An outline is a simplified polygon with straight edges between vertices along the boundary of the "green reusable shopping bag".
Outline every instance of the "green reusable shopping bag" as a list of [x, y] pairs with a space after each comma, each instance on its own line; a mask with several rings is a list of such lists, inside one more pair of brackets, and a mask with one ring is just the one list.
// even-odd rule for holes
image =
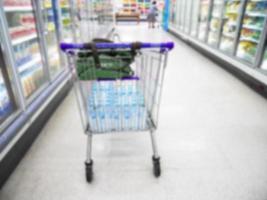
[[82, 80], [86, 80], [107, 79], [119, 79], [132, 76], [134, 73], [130, 66], [134, 61], [135, 54], [131, 51], [109, 51], [104, 52], [97, 51], [97, 61], [95, 56], [92, 52], [80, 53], [78, 54], [78, 58], [76, 62], [78, 79]]

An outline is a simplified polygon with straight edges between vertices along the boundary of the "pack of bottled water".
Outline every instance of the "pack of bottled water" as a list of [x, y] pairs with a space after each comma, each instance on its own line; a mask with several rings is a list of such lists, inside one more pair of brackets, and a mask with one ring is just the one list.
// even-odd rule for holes
[[120, 131], [124, 131], [145, 130], [147, 127], [147, 109], [146, 111], [144, 96], [138, 86], [138, 80], [121, 80], [119, 81], [101, 81], [95, 82], [92, 86], [90, 94], [88, 98], [88, 112], [90, 127], [91, 131], [97, 133]]

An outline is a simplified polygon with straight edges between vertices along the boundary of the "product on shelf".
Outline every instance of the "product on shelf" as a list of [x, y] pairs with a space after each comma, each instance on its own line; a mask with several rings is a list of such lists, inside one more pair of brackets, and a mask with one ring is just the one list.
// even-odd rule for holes
[[[132, 14], [132, 13], [136, 14], [136, 13], [140, 14], [142, 18], [146, 17], [150, 8], [150, 6], [152, 2], [152, 0], [121, 0], [121, 6], [117, 6], [119, 10], [118, 11], [119, 13]], [[159, 0], [158, 2], [157, 0], [157, 5], [159, 10], [162, 11], [164, 6], [164, 2], [163, 0]]]
[[28, 13], [14, 12], [13, 14], [12, 12], [11, 20], [7, 21], [9, 22], [9, 29], [12, 40], [13, 39], [19, 38], [25, 36], [36, 33], [35, 20], [35, 19], [32, 13]]
[[235, 41], [237, 34], [237, 29], [238, 25], [237, 23], [239, 19], [240, 15], [240, 12], [239, 12], [241, 4], [241, 1], [237, 1], [227, 0], [225, 7], [224, 14], [224, 19], [222, 36], [220, 44], [220, 49], [224, 51], [229, 53], [233, 53], [234, 49]]
[[204, 40], [206, 36], [206, 32], [208, 24], [209, 12], [209, 7], [210, 1], [208, 0], [201, 0], [200, 3], [200, 10], [199, 21], [200, 19], [199, 24], [199, 33], [198, 37], [200, 40]]
[[242, 25], [241, 33], [240, 35], [238, 47], [236, 55], [240, 58], [251, 63], [255, 62], [255, 58], [259, 42], [260, 42], [261, 34], [263, 30], [265, 19], [267, 12], [267, 1], [255, 1], [249, 0], [247, 4], [245, 14]]
[[217, 1], [213, 3], [212, 13], [211, 18], [209, 29], [208, 40], [208, 44], [209, 44], [216, 47], [219, 41], [220, 29], [221, 29], [222, 21], [223, 2], [222, 0], [221, 1]]
[[63, 7], [69, 7], [69, 1], [67, 0], [60, 0], [60, 6]]
[[255, 43], [247, 41], [241, 41], [239, 44], [237, 52], [237, 56], [242, 59], [250, 62], [253, 62], [255, 57], [257, 48], [255, 44]]
[[31, 0], [3, 0], [4, 6], [31, 6]]
[[43, 0], [43, 4], [44, 8], [51, 8], [52, 6], [51, 0]]
[[21, 79], [24, 93], [25, 97], [29, 97], [30, 96], [39, 88], [41, 87], [44, 82], [44, 77], [43, 70], [41, 66], [41, 63], [36, 63], [33, 67], [26, 70], [21, 74]]
[[[4, 0], [4, 6], [9, 7], [13, 7], [13, 9], [9, 9], [5, 13], [7, 19], [10, 36], [12, 40], [13, 49], [15, 60], [15, 65], [19, 74], [25, 96], [28, 97], [42, 85], [44, 81], [44, 77], [42, 65], [42, 61], [40, 52], [39, 41], [37, 35], [36, 27], [36, 23], [31, 0]], [[1, 102], [0, 103], [0, 113], [1, 111]], [[1, 96], [0, 100], [1, 101]]]
[[10, 100], [8, 92], [6, 87], [3, 81], [2, 73], [0, 73], [1, 78], [0, 79], [1, 79], [0, 88], [0, 120], [3, 120], [8, 115], [12, 112], [13, 109], [12, 104]]
[[266, 14], [267, 12], [267, 1], [252, 1], [250, 0], [247, 4], [246, 11], [251, 12], [255, 12], [262, 13]]
[[35, 40], [31, 40], [24, 43], [19, 44], [15, 46], [14, 47], [14, 51], [16, 62], [16, 66], [18, 67], [23, 65], [29, 62], [35, 57], [39, 54], [39, 49], [38, 42], [35, 38]]

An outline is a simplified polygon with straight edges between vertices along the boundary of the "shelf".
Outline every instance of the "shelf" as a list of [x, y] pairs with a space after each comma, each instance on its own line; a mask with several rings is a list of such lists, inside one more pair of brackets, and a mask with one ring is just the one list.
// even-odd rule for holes
[[9, 12], [24, 11], [33, 11], [33, 8], [30, 6], [4, 6], [4, 10], [5, 12]]
[[252, 25], [249, 25], [243, 24], [242, 28], [250, 29], [260, 31], [264, 30], [263, 29], [263, 28]]
[[266, 14], [257, 12], [249, 11], [248, 13], [248, 11], [244, 14], [251, 17], [261, 17], [265, 18], [266, 16]]
[[34, 65], [41, 61], [41, 57], [39, 56], [35, 56], [33, 59], [26, 63], [20, 66], [18, 66], [18, 70], [20, 74], [21, 73], [26, 70], [30, 68]]
[[241, 36], [240, 41], [249, 41], [255, 43], [257, 43], [258, 45], [259, 41], [258, 40], [248, 37]]
[[14, 46], [19, 44], [22, 43], [26, 42], [33, 39], [37, 38], [37, 34], [35, 33], [25, 36], [15, 39], [12, 40], [12, 45]]

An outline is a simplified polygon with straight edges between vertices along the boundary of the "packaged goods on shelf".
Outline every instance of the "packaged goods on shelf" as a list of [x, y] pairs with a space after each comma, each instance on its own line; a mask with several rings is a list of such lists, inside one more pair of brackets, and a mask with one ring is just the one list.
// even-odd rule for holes
[[208, 0], [202, 0], [200, 3], [200, 10], [199, 19], [200, 17], [199, 26], [199, 33], [198, 37], [200, 40], [204, 40], [206, 36], [207, 33], [206, 32], [208, 24], [209, 11], [209, 7], [210, 1]]
[[10, 28], [9, 29], [12, 40], [13, 39], [19, 38], [27, 35], [36, 33], [35, 23], [35, 19], [32, 13], [18, 13], [14, 12], [16, 13], [12, 13], [11, 20], [9, 21], [10, 25], [9, 23]]
[[241, 58], [246, 61], [253, 62], [256, 54], [257, 48], [257, 47], [254, 43], [247, 41], [243, 41], [241, 42], [240, 42], [238, 47], [237, 54], [238, 57]]
[[17, 67], [22, 65], [32, 60], [35, 54], [36, 56], [39, 52], [38, 41], [36, 40], [32, 40], [24, 43], [19, 44], [15, 46], [14, 47], [14, 52], [16, 60], [16, 65]]
[[13, 109], [12, 106], [8, 93], [6, 86], [4, 84], [0, 84], [0, 120], [1, 120], [6, 117], [9, 113], [11, 113]]
[[256, 55], [259, 42], [260, 42], [261, 34], [263, 30], [265, 19], [263, 16], [267, 17], [266, 16], [267, 1], [251, 1], [251, 0], [247, 2], [245, 14], [243, 21], [242, 26], [237, 52], [237, 56], [242, 59], [251, 63], [253, 63], [255, 60]]
[[263, 13], [267, 14], [267, 2], [265, 1], [252, 1], [250, 0], [247, 4], [246, 10], [252, 12], [250, 11], [255, 12]]
[[31, 0], [5, 0], [3, 1], [4, 5], [5, 6], [31, 6]]
[[22, 84], [25, 97], [29, 97], [31, 95], [44, 83], [43, 70], [40, 63], [38, 63], [31, 68], [22, 72], [21, 77]]

